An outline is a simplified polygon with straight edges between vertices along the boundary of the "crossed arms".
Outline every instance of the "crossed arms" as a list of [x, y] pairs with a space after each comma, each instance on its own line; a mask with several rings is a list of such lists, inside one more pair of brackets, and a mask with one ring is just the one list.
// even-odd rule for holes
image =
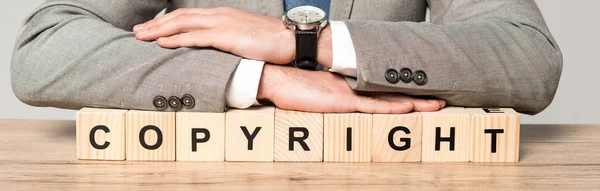
[[[538, 113], [550, 104], [556, 90], [561, 71], [562, 59], [559, 48], [551, 36], [534, 2], [520, 0], [497, 2], [475, 1], [429, 1], [432, 23], [370, 21], [362, 20], [344, 20], [350, 32], [356, 53], [357, 77], [344, 77], [328, 72], [311, 72], [275, 65], [285, 63], [293, 59], [293, 39], [277, 19], [229, 8], [209, 9], [191, 9], [206, 13], [174, 12], [164, 16], [185, 13], [180, 22], [167, 22], [174, 30], [158, 32], [150, 37], [132, 33], [133, 26], [151, 20], [169, 1], [116, 1], [48, 1], [34, 12], [27, 20], [16, 46], [11, 67], [13, 89], [18, 98], [31, 105], [78, 109], [85, 106], [155, 110], [151, 100], [157, 95], [177, 95], [190, 94], [196, 97], [197, 105], [190, 111], [204, 111], [221, 112], [226, 108], [225, 95], [230, 79], [242, 57], [257, 59], [272, 63], [265, 65], [256, 98], [270, 100], [281, 108], [323, 112], [339, 112], [358, 111], [378, 113], [403, 113], [411, 110], [426, 111], [438, 109], [446, 104], [466, 106], [494, 106], [513, 107], [523, 113]], [[390, 83], [383, 77], [389, 68], [413, 68], [427, 71], [429, 78], [427, 85]], [[319, 63], [331, 65], [331, 49], [326, 30], [319, 40]], [[198, 26], [198, 22], [184, 22], [194, 20], [196, 15], [206, 21], [225, 21], [227, 25], [209, 24]], [[266, 30], [249, 33], [239, 32], [252, 26], [240, 22], [251, 22]], [[423, 95], [438, 98], [427, 100], [405, 95]], [[162, 26], [159, 19], [146, 23], [152, 26]], [[169, 37], [180, 32], [184, 34]]]

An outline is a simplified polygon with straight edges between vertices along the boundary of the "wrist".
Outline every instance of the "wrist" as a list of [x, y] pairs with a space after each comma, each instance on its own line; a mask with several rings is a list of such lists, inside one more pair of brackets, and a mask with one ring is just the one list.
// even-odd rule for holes
[[277, 64], [288, 64], [294, 60], [295, 58], [296, 47], [295, 40], [295, 36], [294, 31], [293, 31], [288, 28], [284, 26], [281, 26], [280, 31], [274, 34], [278, 35], [280, 40], [281, 41], [277, 42], [277, 46], [275, 50], [276, 52], [272, 55], [276, 58], [275, 61], [271, 61], [272, 63]]
[[[317, 57], [316, 59], [318, 63], [327, 67], [328, 68], [332, 68], [332, 39], [331, 41], [332, 36], [330, 27], [327, 24], [320, 32], [317, 42]], [[290, 57], [290, 62], [296, 59], [296, 40], [295, 36], [294, 31], [290, 30], [291, 29], [286, 28], [282, 36], [286, 42], [291, 42], [285, 46], [288, 51], [291, 55]]]
[[326, 68], [331, 68], [332, 66], [332, 38], [331, 27], [328, 25], [322, 29], [319, 35], [319, 37], [317, 43], [317, 62], [322, 65], [328, 67]]
[[263, 69], [260, 81], [259, 80], [259, 85], [257, 93], [257, 100], [271, 100], [272, 94], [270, 91], [272, 88], [269, 87], [274, 87], [273, 84], [274, 83], [273, 78], [277, 71], [275, 67], [275, 66], [269, 64], [265, 64], [263, 68]]

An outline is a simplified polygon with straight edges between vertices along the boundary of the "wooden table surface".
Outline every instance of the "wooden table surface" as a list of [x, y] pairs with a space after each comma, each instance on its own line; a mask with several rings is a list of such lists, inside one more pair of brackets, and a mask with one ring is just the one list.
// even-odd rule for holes
[[549, 190], [600, 189], [600, 125], [523, 125], [521, 131], [521, 162], [513, 164], [477, 163], [278, 163], [228, 162], [206, 163], [173, 162], [87, 161], [77, 160], [75, 146], [75, 121], [27, 120], [0, 120], [0, 190], [87, 190], [92, 189], [107, 190], [173, 190], [265, 190], [269, 189], [280, 190], [373, 190], [474, 189], [478, 190], [485, 189], [501, 190], [532, 189]]

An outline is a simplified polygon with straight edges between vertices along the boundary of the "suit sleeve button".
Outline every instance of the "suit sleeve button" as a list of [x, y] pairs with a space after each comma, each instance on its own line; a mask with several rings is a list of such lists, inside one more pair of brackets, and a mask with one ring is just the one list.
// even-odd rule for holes
[[171, 108], [175, 110], [173, 111], [178, 111], [182, 106], [181, 101], [178, 97], [174, 96], [172, 96], [168, 99], [168, 103]]
[[407, 68], [402, 68], [399, 73], [400, 77], [399, 75], [400, 80], [404, 82], [405, 83], [410, 83], [412, 80], [413, 74], [411, 70]]
[[155, 108], [159, 110], [165, 110], [167, 107], [167, 102], [166, 98], [165, 98], [162, 96], [157, 96], [152, 100], [154, 101], [152, 101]]
[[399, 75], [397, 71], [397, 70], [390, 68], [392, 69], [388, 69], [385, 73], [385, 79], [390, 83], [395, 84], [399, 82], [400, 80]]
[[416, 71], [413, 77], [413, 80], [416, 84], [421, 86], [426, 84], [428, 80], [427, 77], [426, 73], [423, 71], [419, 70], [417, 71]]
[[186, 95], [183, 95], [182, 99], [181, 99], [183, 107], [185, 107], [187, 109], [193, 109], [195, 105], [195, 99], [193, 98], [194, 97], [188, 94], [184, 94]]

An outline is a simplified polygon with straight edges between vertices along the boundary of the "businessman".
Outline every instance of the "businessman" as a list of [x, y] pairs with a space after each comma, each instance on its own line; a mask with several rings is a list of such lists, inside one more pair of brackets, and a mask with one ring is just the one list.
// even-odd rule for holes
[[[246, 108], [261, 100], [271, 101], [281, 108], [319, 112], [342, 112], [403, 113], [411, 111], [434, 111], [447, 105], [512, 107], [521, 112], [532, 114], [540, 112], [550, 104], [556, 91], [562, 68], [562, 55], [533, 0], [484, 1], [480, 0], [309, 0], [160, 0], [138, 1], [49, 0], [35, 10], [27, 20], [17, 41], [11, 67], [13, 89], [18, 98], [31, 105], [79, 109], [84, 106], [176, 111], [202, 111], [223, 112], [227, 107]], [[431, 23], [424, 22], [427, 7], [431, 15]], [[168, 13], [158, 18], [153, 18], [166, 7]], [[329, 71], [314, 71], [322, 65]], [[286, 67], [289, 62], [297, 67]]]

